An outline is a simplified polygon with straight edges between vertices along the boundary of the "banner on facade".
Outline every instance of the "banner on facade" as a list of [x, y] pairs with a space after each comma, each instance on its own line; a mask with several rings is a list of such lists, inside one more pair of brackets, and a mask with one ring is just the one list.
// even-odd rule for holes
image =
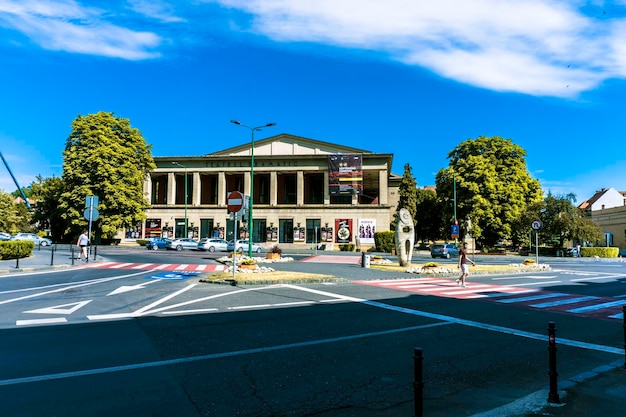
[[145, 236], [146, 238], [151, 237], [160, 237], [162, 232], [161, 225], [161, 219], [147, 219], [145, 223]]
[[336, 233], [336, 243], [350, 243], [352, 240], [352, 219], [335, 219], [335, 224], [337, 232]]
[[375, 244], [374, 238], [374, 234], [376, 231], [376, 219], [358, 219], [358, 238], [360, 239], [360, 243], [371, 244]]
[[331, 196], [360, 195], [363, 189], [362, 155], [358, 154], [334, 154], [328, 156], [329, 178], [329, 193]]

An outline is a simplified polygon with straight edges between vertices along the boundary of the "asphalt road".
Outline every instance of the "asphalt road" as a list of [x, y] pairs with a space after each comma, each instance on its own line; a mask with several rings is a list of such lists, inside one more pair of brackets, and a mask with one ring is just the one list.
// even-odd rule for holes
[[[470, 416], [499, 407], [547, 387], [547, 326], [550, 321], [557, 323], [559, 375], [565, 378], [623, 358], [624, 339], [619, 302], [626, 299], [625, 264], [553, 259], [551, 271], [526, 274], [471, 276], [469, 292], [456, 287], [452, 279], [431, 279], [361, 268], [357, 263], [292, 262], [275, 266], [287, 270], [311, 270], [343, 277], [347, 282], [306, 285], [297, 284], [238, 287], [200, 284], [195, 277], [164, 270], [132, 269], [144, 263], [191, 265], [216, 265], [209, 254], [133, 252], [106, 255], [110, 263], [55, 272], [16, 275], [0, 278], [0, 349], [3, 365], [0, 369], [1, 416], [366, 416], [409, 416], [414, 414], [414, 348], [423, 350], [424, 414], [430, 416]], [[593, 306], [610, 302], [615, 306], [593, 310]], [[509, 301], [540, 296], [532, 301]], [[305, 261], [308, 253], [296, 257]]]

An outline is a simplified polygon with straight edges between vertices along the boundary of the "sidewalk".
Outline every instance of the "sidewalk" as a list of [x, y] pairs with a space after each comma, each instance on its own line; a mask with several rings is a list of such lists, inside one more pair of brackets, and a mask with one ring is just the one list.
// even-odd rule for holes
[[[4, 260], [0, 260], [0, 274], [6, 274], [20, 272], [28, 272], [44, 270], [49, 270], [63, 268], [68, 268], [74, 265], [79, 265], [85, 263], [77, 259], [72, 262], [71, 245], [54, 245], [50, 247], [35, 248], [32, 256], [25, 258]], [[77, 256], [79, 252], [75, 252], [74, 255]], [[92, 262], [93, 257], [89, 259]]]
[[[624, 369], [624, 357], [611, 363], [570, 378], [566, 380], [559, 380], [558, 384], [560, 404], [551, 404], [547, 402], [548, 395], [547, 376], [545, 389], [532, 393], [519, 393], [524, 396], [513, 402], [489, 411], [484, 411], [473, 415], [472, 417], [589, 417], [611, 417], [624, 415], [626, 404], [626, 369]], [[32, 257], [19, 259], [19, 268], [16, 260], [0, 260], [0, 275], [4, 275], [21, 272], [28, 272], [70, 268], [74, 265], [85, 265], [77, 259], [72, 262], [71, 245], [59, 246], [53, 251], [54, 246], [34, 250]], [[468, 409], [481, 410], [481, 398], [476, 398], [476, 404], [468, 404]], [[319, 264], [318, 269], [332, 268], [332, 265]], [[361, 269], [359, 273], [367, 273], [373, 271], [368, 269]], [[312, 264], [302, 264], [306, 269]], [[92, 256], [89, 262], [94, 262]]]

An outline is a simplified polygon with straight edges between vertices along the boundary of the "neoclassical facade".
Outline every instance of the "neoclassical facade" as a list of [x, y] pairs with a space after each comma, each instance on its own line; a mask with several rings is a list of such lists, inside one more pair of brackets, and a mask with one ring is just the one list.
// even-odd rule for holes
[[[125, 240], [151, 236], [184, 237], [186, 228], [188, 238], [221, 237], [231, 241], [235, 232], [233, 216], [227, 211], [229, 192], [238, 191], [249, 198], [252, 183], [253, 240], [268, 248], [276, 244], [326, 245], [328, 249], [343, 243], [353, 243], [366, 247], [373, 246], [373, 232], [388, 230], [398, 202], [398, 189], [401, 177], [390, 172], [393, 155], [377, 153], [286, 134], [282, 134], [243, 145], [200, 156], [179, 156], [155, 157], [156, 168], [143, 186], [151, 207], [147, 212], [147, 221], [125, 232]], [[237, 238], [247, 238], [251, 233], [245, 212], [242, 220], [237, 220]]]

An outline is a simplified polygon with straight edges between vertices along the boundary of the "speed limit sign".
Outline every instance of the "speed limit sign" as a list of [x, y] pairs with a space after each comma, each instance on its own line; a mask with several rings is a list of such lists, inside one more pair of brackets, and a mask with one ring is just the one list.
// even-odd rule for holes
[[531, 224], [532, 229], [533, 229], [536, 231], [540, 230], [542, 227], [543, 226], [541, 221], [539, 220], [534, 220]]

